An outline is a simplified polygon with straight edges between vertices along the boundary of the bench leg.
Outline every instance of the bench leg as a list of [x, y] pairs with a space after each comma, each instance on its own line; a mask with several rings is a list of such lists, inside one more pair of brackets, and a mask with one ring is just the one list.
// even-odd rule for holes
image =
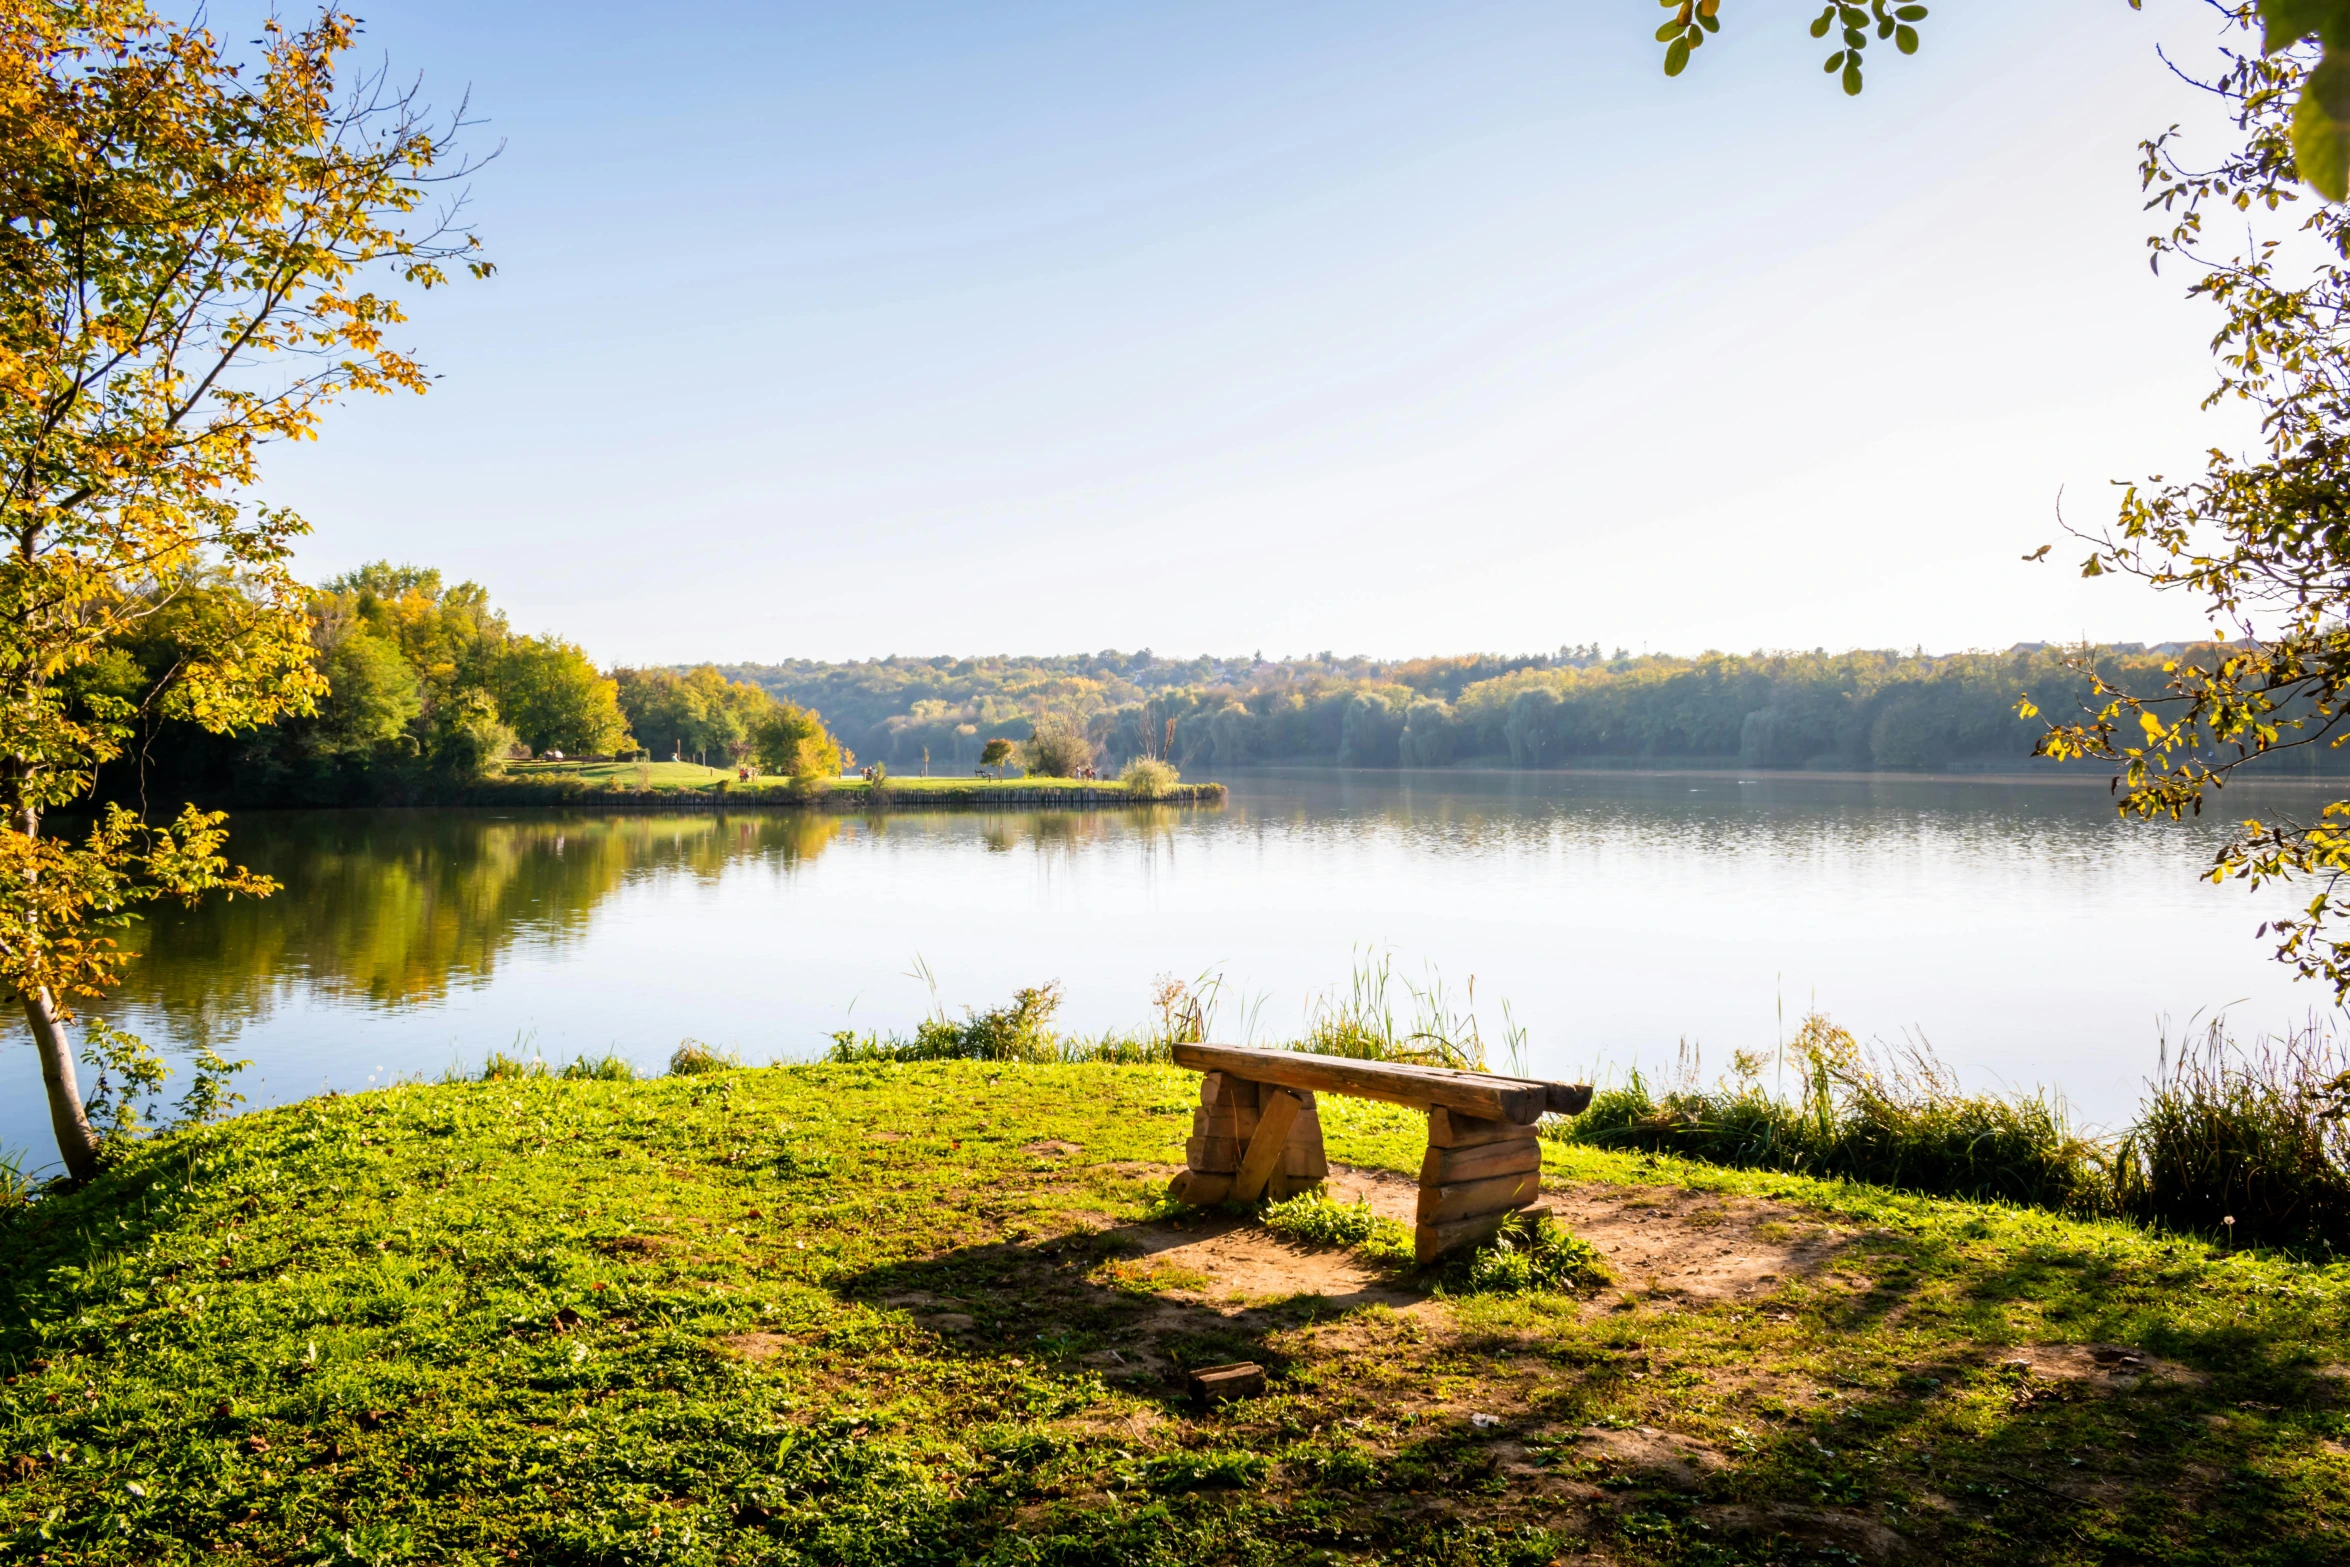
[[[1170, 1197], [1192, 1206], [1211, 1206], [1232, 1197], [1251, 1202], [1260, 1194], [1280, 1199], [1308, 1189], [1326, 1178], [1328, 1169], [1313, 1093], [1281, 1089], [1215, 1072], [1205, 1074], [1187, 1150], [1187, 1168], [1170, 1183]], [[1238, 1190], [1243, 1161], [1253, 1149], [1266, 1107], [1276, 1097], [1290, 1102], [1288, 1128], [1275, 1146], [1271, 1170], [1246, 1194]]]
[[1535, 1126], [1471, 1119], [1437, 1107], [1430, 1115], [1430, 1143], [1422, 1165], [1415, 1237], [1415, 1260], [1424, 1264], [1458, 1248], [1491, 1237], [1511, 1213], [1533, 1204], [1540, 1196], [1540, 1153]]

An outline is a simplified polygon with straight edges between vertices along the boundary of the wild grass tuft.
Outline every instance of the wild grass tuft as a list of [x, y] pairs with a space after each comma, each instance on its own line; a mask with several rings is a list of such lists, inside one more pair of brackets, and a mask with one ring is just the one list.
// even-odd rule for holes
[[680, 1043], [669, 1059], [668, 1072], [675, 1077], [716, 1073], [740, 1069], [744, 1064], [737, 1054], [688, 1038]]
[[614, 1053], [608, 1051], [593, 1057], [582, 1054], [563, 1067], [558, 1075], [563, 1079], [624, 1082], [635, 1080], [636, 1075], [633, 1067], [628, 1061]]
[[548, 1076], [548, 1067], [544, 1060], [537, 1057], [524, 1058], [501, 1051], [491, 1051], [476, 1079], [482, 1082], [514, 1081]]
[[2062, 1101], [2043, 1092], [2005, 1097], [1964, 1094], [1952, 1074], [1922, 1046], [1872, 1055], [1823, 1015], [1813, 1014], [1787, 1049], [1800, 1081], [1796, 1096], [1782, 1099], [1759, 1083], [1759, 1060], [1742, 1056], [1736, 1081], [1703, 1088], [1689, 1070], [1682, 1085], [1658, 1097], [1637, 1072], [1621, 1087], [1602, 1090], [1584, 1112], [1552, 1134], [1583, 1144], [1664, 1152], [1713, 1163], [1844, 1178], [1939, 1195], [2012, 1201], [2065, 1211], [2094, 1212], [2106, 1206], [2107, 1182], [2104, 1149], [2072, 1130]]
[[1494, 1237], [1469, 1260], [1468, 1285], [1475, 1292], [1493, 1294], [1556, 1294], [1597, 1289], [1615, 1281], [1600, 1250], [1568, 1231], [1547, 1213], [1522, 1211], [1510, 1214]]
[[1411, 1230], [1397, 1221], [1376, 1214], [1364, 1200], [1350, 1204], [1337, 1202], [1319, 1188], [1265, 1206], [1260, 1213], [1265, 1227], [1305, 1244], [1356, 1249], [1381, 1262], [1410, 1263], [1413, 1249]]
[[967, 1009], [962, 1021], [951, 1020], [940, 1008], [917, 1025], [913, 1036], [837, 1031], [824, 1059], [833, 1063], [946, 1061], [953, 1060], [1040, 1064], [1091, 1063], [1137, 1065], [1167, 1062], [1174, 1038], [1199, 1037], [1200, 1012], [1188, 989], [1176, 982], [1171, 1000], [1164, 980], [1154, 998], [1161, 1006], [1163, 1027], [1155, 1032], [1108, 1032], [1094, 1037], [1059, 1032], [1050, 1025], [1063, 1000], [1057, 981], [1018, 990], [1008, 1004], [983, 1011]]
[[2350, 1062], [2337, 1042], [2315, 1023], [2281, 1040], [2266, 1040], [2250, 1051], [2235, 1045], [2216, 1021], [2201, 1041], [2168, 1060], [2134, 1126], [2121, 1138], [2112, 1163], [2115, 1205], [2135, 1218], [2240, 1244], [2273, 1244], [2350, 1251]]
[[6, 1151], [0, 1149], [0, 1222], [5, 1222], [8, 1217], [24, 1209], [31, 1202], [32, 1182], [26, 1174], [20, 1158]]

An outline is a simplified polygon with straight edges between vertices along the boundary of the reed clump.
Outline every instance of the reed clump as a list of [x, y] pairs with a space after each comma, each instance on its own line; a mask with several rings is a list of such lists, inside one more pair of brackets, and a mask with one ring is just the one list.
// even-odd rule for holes
[[2330, 1034], [2314, 1023], [2282, 1039], [2268, 1039], [2249, 1049], [2237, 1046], [2216, 1021], [2201, 1040], [2169, 1054], [2137, 1121], [2119, 1141], [2111, 1164], [2116, 1209], [2147, 1223], [2219, 1238], [2229, 1245], [2274, 1245], [2350, 1252], [2350, 1058]]
[[668, 1064], [668, 1074], [675, 1076], [689, 1076], [709, 1074], [739, 1069], [745, 1064], [736, 1053], [708, 1045], [698, 1040], [687, 1038], [673, 1051]]
[[876, 1062], [976, 1061], [1035, 1064], [1085, 1063], [1146, 1064], [1170, 1060], [1168, 1030], [1088, 1036], [1061, 1032], [1051, 1025], [1064, 999], [1057, 981], [1017, 990], [1008, 1004], [985, 1010], [968, 1009], [959, 1022], [938, 1011], [918, 1023], [912, 1036], [845, 1030], [835, 1033], [824, 1059], [835, 1063]]
[[[1469, 982], [1467, 1010], [1455, 1010], [1441, 977], [1431, 970], [1425, 987], [1395, 979], [1390, 955], [1356, 956], [1347, 993], [1327, 992], [1315, 1000], [1304, 1034], [1290, 1047], [1301, 1052], [1353, 1059], [1485, 1071], [1487, 1051], [1476, 1018], [1473, 976]], [[1399, 985], [1407, 999], [1400, 1011], [1394, 994]]]
[[1659, 1096], [1637, 1072], [1622, 1086], [1600, 1091], [1587, 1110], [1552, 1133], [1578, 1143], [1670, 1153], [1707, 1162], [1859, 1181], [1940, 1195], [2001, 1200], [2073, 1212], [2100, 1212], [2109, 1200], [2106, 1150], [2073, 1129], [2062, 1101], [2043, 1091], [2005, 1096], [1965, 1094], [1952, 1073], [1920, 1045], [1896, 1052], [1865, 1052], [1848, 1032], [1818, 1013], [1807, 1018], [1785, 1055], [1799, 1082], [1794, 1095], [1775, 1094], [1759, 1080], [1766, 1059], [1740, 1054], [1734, 1079], [1706, 1088], [1687, 1070], [1681, 1084]]

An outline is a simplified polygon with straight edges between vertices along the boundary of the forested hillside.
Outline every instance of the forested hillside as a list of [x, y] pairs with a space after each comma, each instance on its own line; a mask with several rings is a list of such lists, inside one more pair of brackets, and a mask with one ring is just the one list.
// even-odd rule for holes
[[[1414, 659], [1159, 659], [1147, 652], [1042, 658], [891, 658], [862, 662], [726, 666], [726, 675], [819, 710], [847, 745], [896, 767], [968, 768], [990, 736], [1023, 737], [1034, 719], [1049, 715], [1081, 724], [1114, 764], [1152, 748], [1189, 767], [1285, 763], [1425, 767], [1462, 763], [1530, 768], [1648, 764], [1903, 771], [2027, 769], [2040, 722], [2016, 716], [2025, 693], [2051, 717], [2076, 713], [2090, 698], [2089, 680], [2070, 665], [2080, 651], [2037, 644], [2001, 652], [1933, 655], [1884, 651], [1630, 656], [1577, 646], [1542, 655]], [[2095, 667], [2142, 690], [2161, 687], [2161, 666], [2178, 647], [2097, 649]], [[2312, 748], [2276, 760], [2277, 767], [2309, 768], [2332, 755]]]

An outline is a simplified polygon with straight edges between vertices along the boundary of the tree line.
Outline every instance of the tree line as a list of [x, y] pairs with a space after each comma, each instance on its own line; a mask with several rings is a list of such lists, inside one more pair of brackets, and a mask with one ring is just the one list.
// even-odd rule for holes
[[[1080, 729], [1108, 765], [1160, 754], [1183, 766], [1307, 763], [1370, 767], [1687, 765], [1859, 771], [2022, 771], [2054, 765], [2031, 755], [2046, 720], [2018, 714], [2026, 697], [2041, 715], [2094, 710], [2094, 676], [2110, 681], [2157, 680], [2184, 646], [2061, 647], [2042, 644], [1945, 655], [1862, 650], [1671, 656], [1571, 645], [1543, 655], [1434, 657], [1389, 662], [1337, 657], [1162, 660], [1146, 652], [1034, 658], [913, 658], [730, 666], [725, 673], [786, 700], [822, 707], [862, 753], [895, 766], [969, 767], [991, 738], [1024, 739], [1040, 721]], [[2296, 771], [2350, 771], [2329, 752], [2310, 751], [2290, 760]]]
[[423, 802], [495, 777], [514, 761], [547, 755], [698, 760], [721, 766], [749, 762], [791, 776], [831, 776], [842, 756], [818, 715], [711, 669], [600, 669], [579, 646], [558, 636], [517, 634], [478, 583], [447, 584], [437, 570], [377, 561], [309, 590], [305, 607], [309, 667], [317, 686], [311, 711], [218, 733], [156, 701], [203, 637], [194, 625], [245, 614], [242, 593], [229, 581], [179, 593], [172, 605], [72, 673], [73, 700], [83, 707], [118, 707], [140, 715], [136, 742], [97, 772], [101, 798], [169, 797], [223, 804], [301, 806]]

